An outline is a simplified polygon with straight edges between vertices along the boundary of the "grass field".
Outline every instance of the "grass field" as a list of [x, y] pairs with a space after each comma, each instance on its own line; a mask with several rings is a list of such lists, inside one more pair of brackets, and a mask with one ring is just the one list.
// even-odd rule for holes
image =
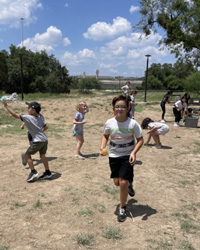
[[[47, 158], [54, 177], [50, 180], [27, 183], [26, 179], [29, 173], [28, 167], [21, 164], [21, 153], [27, 149], [28, 145], [26, 130], [20, 129], [21, 122], [11, 117], [0, 102], [0, 169], [1, 173], [0, 190], [0, 250], [82, 250], [86, 249], [127, 250], [198, 250], [200, 245], [200, 141], [200, 121], [197, 128], [187, 128], [182, 121], [180, 127], [173, 127], [174, 118], [172, 111], [172, 105], [167, 105], [166, 119], [170, 129], [169, 133], [161, 138], [163, 149], [155, 149], [153, 141], [147, 146], [143, 146], [137, 155], [135, 170], [134, 185], [136, 193], [135, 197], [128, 197], [127, 207], [129, 211], [127, 220], [123, 223], [117, 223], [116, 210], [119, 204], [119, 189], [113, 185], [110, 175], [108, 157], [98, 156], [103, 127], [105, 123], [112, 115], [111, 101], [114, 93], [96, 92], [91, 95], [82, 96], [75, 91], [68, 95], [25, 95], [25, 101], [39, 101], [42, 106], [42, 113], [49, 128], [46, 132], [49, 142]], [[82, 152], [87, 157], [84, 161], [75, 159], [74, 154], [76, 143], [75, 139], [72, 135], [72, 123], [76, 110], [76, 103], [85, 99], [91, 111], [86, 115], [87, 123], [84, 127], [84, 133], [85, 141]], [[141, 103], [136, 111], [135, 118], [139, 123], [148, 116], [157, 122], [160, 118], [161, 113], [159, 102], [164, 93], [148, 93], [147, 100], [152, 102], [147, 105]], [[18, 113], [27, 113], [27, 106], [24, 102], [17, 103], [9, 102], [9, 106]], [[33, 157], [35, 167], [41, 175], [44, 170], [38, 154]], [[139, 93], [135, 100], [142, 103], [144, 93]], [[143, 131], [144, 140], [147, 139], [147, 131]]]

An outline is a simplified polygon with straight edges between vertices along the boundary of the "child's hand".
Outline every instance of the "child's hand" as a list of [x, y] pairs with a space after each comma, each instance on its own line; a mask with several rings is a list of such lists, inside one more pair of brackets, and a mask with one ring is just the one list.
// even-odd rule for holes
[[24, 129], [25, 124], [24, 123], [19, 127], [22, 129]]
[[5, 108], [8, 106], [6, 101], [4, 99], [3, 104]]
[[134, 164], [136, 160], [136, 155], [133, 153], [132, 152], [129, 158], [129, 162], [131, 165], [135, 165]]
[[108, 153], [106, 148], [101, 149], [103, 150], [100, 149], [100, 152], [99, 152], [101, 156], [106, 156], [107, 154]]
[[87, 120], [85, 118], [82, 122], [84, 123], [82, 124], [86, 124], [87, 122]]

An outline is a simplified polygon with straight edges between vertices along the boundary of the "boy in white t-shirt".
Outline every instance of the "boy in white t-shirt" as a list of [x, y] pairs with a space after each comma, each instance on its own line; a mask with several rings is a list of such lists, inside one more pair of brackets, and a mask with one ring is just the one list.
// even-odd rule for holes
[[[121, 222], [125, 221], [126, 217], [126, 205], [128, 194], [128, 183], [133, 181], [133, 166], [136, 160], [136, 154], [142, 146], [143, 142], [142, 131], [140, 125], [133, 119], [129, 118], [129, 114], [130, 108], [129, 99], [122, 95], [119, 96], [114, 98], [112, 102], [113, 107], [114, 117], [108, 120], [105, 125], [103, 135], [101, 140], [100, 153], [102, 155], [104, 155], [102, 150], [105, 148], [109, 138], [110, 138], [109, 157], [109, 161], [111, 172], [111, 176], [110, 176], [113, 180], [115, 185], [120, 187], [120, 205], [118, 213], [118, 221]], [[137, 142], [135, 144], [135, 137]]]

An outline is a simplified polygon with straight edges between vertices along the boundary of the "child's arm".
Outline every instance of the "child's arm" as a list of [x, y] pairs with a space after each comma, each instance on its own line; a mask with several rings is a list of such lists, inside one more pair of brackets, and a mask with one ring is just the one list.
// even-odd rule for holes
[[19, 128], [24, 129], [25, 125], [25, 123], [22, 123], [21, 127]]
[[101, 141], [100, 152], [98, 152], [102, 155], [103, 155], [102, 152], [102, 150], [106, 147], [109, 137], [109, 135], [103, 134], [102, 139], [101, 137]]
[[85, 113], [89, 112], [89, 109], [87, 105], [86, 106], [86, 111], [85, 109], [86, 112]]
[[43, 132], [47, 130], [48, 128], [48, 127], [45, 123], [45, 125], [42, 129]]
[[122, 88], [121, 86], [121, 90], [125, 93], [124, 85]]
[[84, 124], [88, 122], [84, 119], [82, 122], [79, 122], [74, 119], [73, 122], [73, 124]]
[[145, 142], [144, 145], [147, 145], [150, 141], [152, 136], [151, 135], [150, 133], [148, 137], [146, 144]]
[[141, 138], [135, 138], [137, 139], [137, 143], [135, 147], [130, 156], [129, 161], [131, 165], [135, 165], [134, 164], [136, 160], [136, 154], [142, 146], [144, 141], [143, 138], [144, 137], [139, 137]]
[[3, 101], [3, 104], [4, 106], [8, 111], [14, 118], [21, 119], [20, 116], [21, 115], [16, 114], [14, 111], [9, 108], [7, 102], [5, 101]]
[[147, 132], [147, 134], [150, 134], [156, 131], [157, 129], [157, 127], [155, 125], [152, 129]]

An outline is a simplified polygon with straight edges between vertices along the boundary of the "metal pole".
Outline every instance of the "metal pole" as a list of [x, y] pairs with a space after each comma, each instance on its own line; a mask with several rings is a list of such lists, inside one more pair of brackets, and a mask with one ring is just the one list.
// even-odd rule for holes
[[20, 18], [21, 22], [22, 30], [22, 49], [23, 47], [23, 24], [24, 18]]
[[20, 53], [20, 59], [21, 73], [21, 97], [23, 102], [24, 97], [23, 90], [23, 62], [22, 57], [23, 59], [23, 53]]
[[146, 70], [146, 74], [145, 87], [145, 91], [144, 102], [146, 102], [147, 89], [148, 75], [148, 69], [149, 57], [152, 55], [144, 55], [147, 57]]
[[20, 55], [20, 60], [21, 74], [21, 98], [23, 102], [24, 97], [23, 88], [24, 83], [23, 82], [24, 78], [23, 80], [23, 51], [22, 53], [23, 45], [23, 24], [24, 18], [20, 18], [22, 25], [22, 43]]

